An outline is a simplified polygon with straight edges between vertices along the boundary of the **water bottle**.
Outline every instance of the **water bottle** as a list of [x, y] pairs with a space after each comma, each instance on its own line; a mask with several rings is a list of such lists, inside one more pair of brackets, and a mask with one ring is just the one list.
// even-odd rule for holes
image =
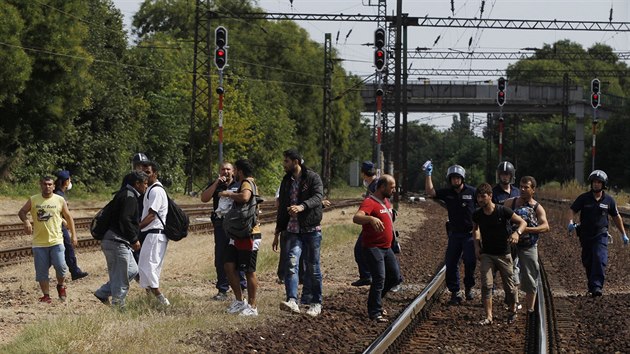
[[425, 171], [428, 166], [433, 162], [430, 159], [426, 161], [422, 166], [422, 170]]

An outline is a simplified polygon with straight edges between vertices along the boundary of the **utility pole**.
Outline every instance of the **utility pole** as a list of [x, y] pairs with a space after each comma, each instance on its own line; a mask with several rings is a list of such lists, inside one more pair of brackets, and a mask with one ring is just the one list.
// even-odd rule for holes
[[[395, 86], [394, 93], [395, 97], [394, 101], [395, 111], [394, 141], [393, 142], [394, 152], [393, 156], [394, 168], [393, 175], [397, 183], [401, 183], [400, 174], [400, 130], [401, 96], [401, 63], [401, 54], [402, 10], [402, 0], [397, 0], [396, 18], [395, 25], [396, 30], [395, 49]], [[397, 188], [394, 194], [394, 203], [396, 207], [400, 197], [399, 194], [399, 188]]]
[[330, 151], [332, 142], [331, 139], [332, 102], [332, 75], [333, 69], [332, 54], [331, 33], [325, 33], [324, 56], [324, 74], [323, 101], [322, 144], [322, 171], [321, 176], [323, 180], [324, 196], [328, 196], [329, 192], [331, 175], [331, 156]]
[[506, 92], [505, 94], [506, 86], [506, 81], [504, 77], [501, 77], [498, 79], [497, 103], [499, 106], [499, 138], [498, 157], [499, 163], [503, 161], [503, 141], [504, 125], [503, 110], [503, 106], [506, 100]]
[[[187, 177], [185, 189], [185, 193], [189, 194], [193, 193], [193, 184], [195, 173], [194, 167], [195, 155], [195, 126], [196, 121], [207, 120], [209, 127], [209, 141], [208, 150], [211, 150], [212, 131], [211, 116], [211, 97], [209, 93], [211, 88], [210, 71], [210, 20], [211, 16], [210, 9], [210, 0], [197, 0], [195, 10], [194, 54], [193, 65], [191, 114], [190, 119], [188, 153], [188, 160], [186, 163], [186, 171]], [[209, 177], [212, 176], [212, 168], [211, 157], [209, 153]], [[206, 117], [197, 116], [205, 111]]]
[[228, 33], [226, 27], [220, 26], [215, 29], [215, 42], [216, 46], [215, 53], [215, 64], [219, 73], [219, 83], [217, 89], [217, 94], [219, 95], [218, 108], [219, 147], [219, 154], [218, 158], [219, 166], [223, 161], [223, 100], [224, 96], [223, 79], [223, 68], [227, 65], [228, 47]]
[[601, 104], [600, 80], [596, 78], [591, 81], [591, 105], [593, 108], [592, 133], [592, 170], [595, 170], [596, 146], [596, 137], [598, 120], [597, 117], [597, 109]]

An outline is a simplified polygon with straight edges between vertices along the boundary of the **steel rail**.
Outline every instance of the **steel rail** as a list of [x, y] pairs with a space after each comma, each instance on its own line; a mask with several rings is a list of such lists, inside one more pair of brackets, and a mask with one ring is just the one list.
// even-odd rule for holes
[[384, 353], [393, 347], [397, 347], [397, 343], [404, 331], [411, 327], [415, 323], [419, 322], [422, 312], [425, 306], [430, 301], [435, 298], [436, 293], [438, 296], [444, 288], [445, 280], [445, 273], [446, 269], [444, 265], [420, 294], [387, 328], [379, 337], [365, 349], [363, 353]]

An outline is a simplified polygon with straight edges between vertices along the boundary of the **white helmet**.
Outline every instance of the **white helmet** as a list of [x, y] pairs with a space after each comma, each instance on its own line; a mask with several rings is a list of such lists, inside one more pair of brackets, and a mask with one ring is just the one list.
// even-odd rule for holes
[[450, 179], [452, 175], [457, 175], [461, 177], [462, 179], [462, 183], [465, 179], [466, 172], [465, 170], [462, 166], [458, 165], [454, 165], [449, 167], [447, 171], [446, 178], [447, 182], [450, 183]]
[[607, 188], [608, 181], [608, 177], [606, 173], [604, 171], [600, 170], [595, 170], [590, 173], [590, 174], [588, 178], [589, 184], [593, 185], [592, 184], [593, 179], [594, 180], [598, 180], [602, 182], [603, 184], [603, 189]]

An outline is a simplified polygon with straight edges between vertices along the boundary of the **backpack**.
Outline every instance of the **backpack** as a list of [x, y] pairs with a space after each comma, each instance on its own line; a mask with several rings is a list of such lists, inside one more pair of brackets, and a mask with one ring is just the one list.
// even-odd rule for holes
[[[162, 220], [158, 213], [155, 214], [163, 225], [165, 234], [168, 239], [172, 241], [178, 241], [184, 238], [188, 235], [188, 228], [190, 223], [189, 218], [185, 212], [167, 195], [168, 206], [166, 220]], [[163, 188], [160, 184], [155, 186]], [[146, 192], [149, 193], [153, 187]]]
[[246, 179], [252, 187], [252, 195], [249, 201], [243, 204], [233, 203], [232, 207], [225, 215], [223, 219], [223, 229], [231, 238], [238, 239], [246, 239], [251, 237], [253, 229], [258, 223], [258, 210], [257, 206], [260, 200], [257, 194], [257, 188], [254, 182], [250, 179]]
[[102, 240], [105, 234], [109, 229], [116, 210], [114, 200], [115, 202], [115, 197], [104, 207], [96, 213], [90, 224], [90, 232], [93, 238], [97, 240]]
[[[534, 227], [538, 226], [536, 211], [539, 204], [537, 203], [534, 205], [526, 204], [521, 206], [517, 209], [514, 209], [514, 212], [522, 218], [526, 222], [528, 227]], [[538, 240], [539, 236], [538, 234], [528, 233], [524, 233], [519, 236], [519, 241], [517, 245], [519, 247], [530, 247], [536, 244]], [[512, 203], [512, 208], [514, 208], [516, 203], [516, 199], [514, 199]]]

